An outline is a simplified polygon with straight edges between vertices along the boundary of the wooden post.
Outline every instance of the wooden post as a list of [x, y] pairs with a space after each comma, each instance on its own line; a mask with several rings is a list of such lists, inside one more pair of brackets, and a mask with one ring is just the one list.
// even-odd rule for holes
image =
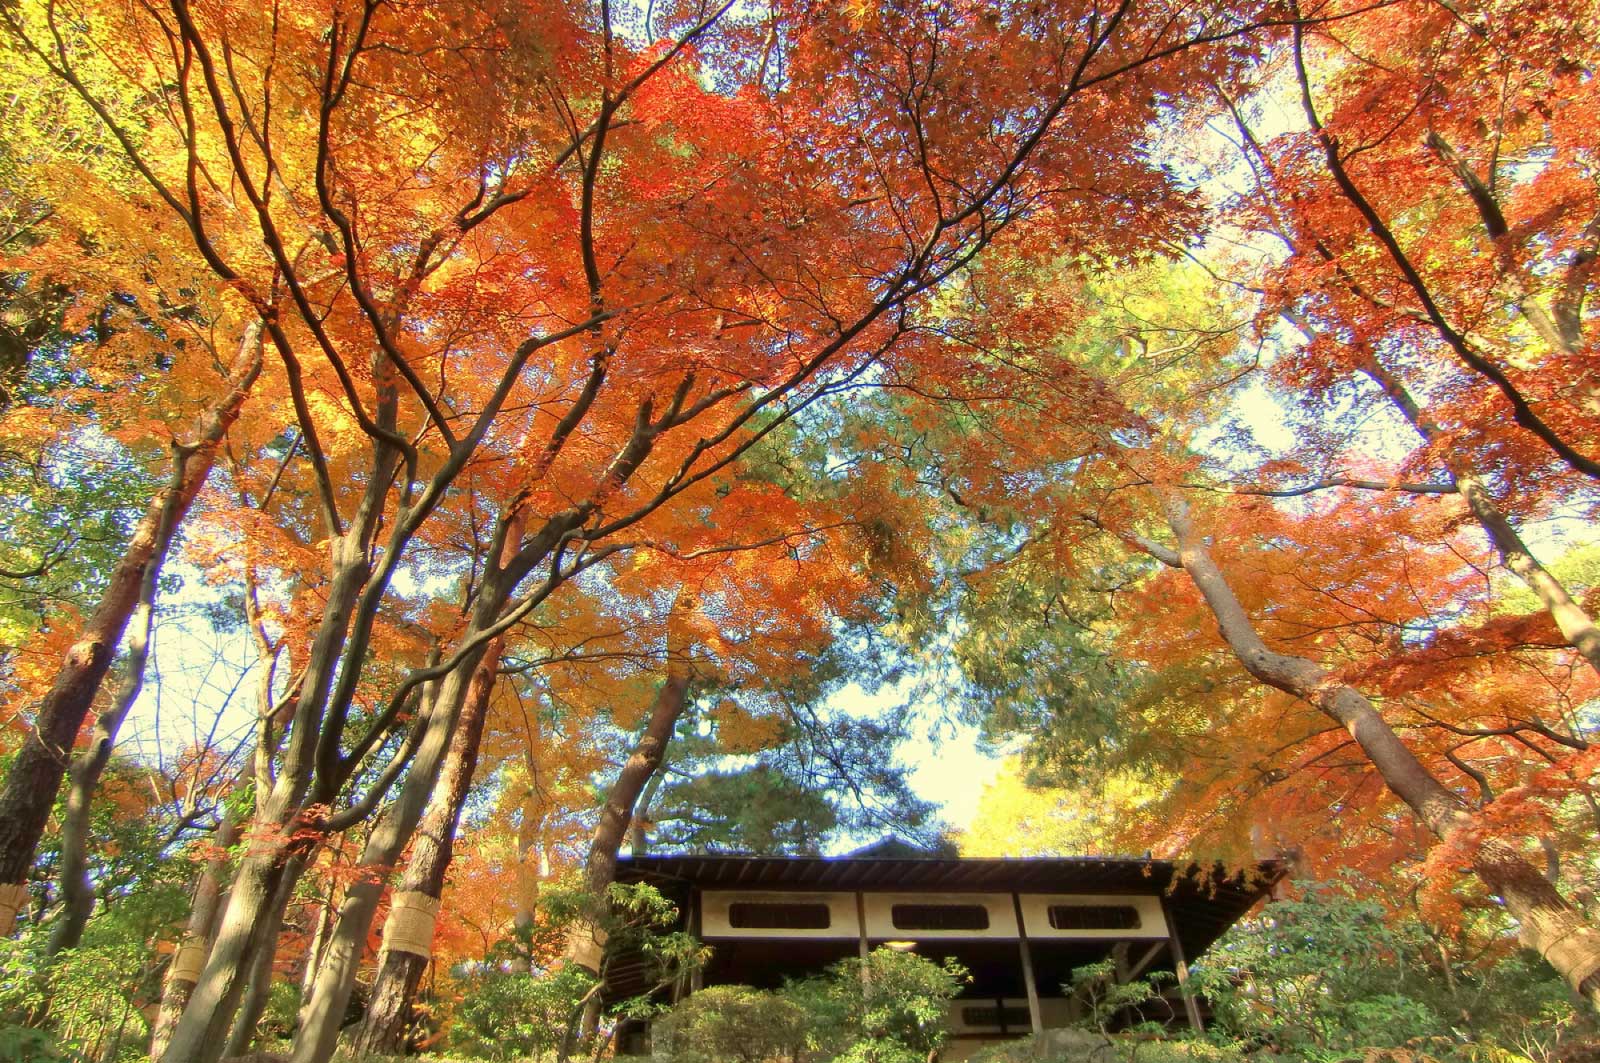
[[[1019, 949], [1032, 1031], [1035, 1036], [1043, 1035], [1042, 1013], [1031, 956], [1031, 950], [1018, 893], [1013, 893], [1013, 898], [1019, 938]], [[1001, 1008], [1001, 1017], [1003, 1023], [1004, 1012], [1002, 1003]]]
[[[690, 902], [690, 930], [697, 942], [703, 944], [702, 921], [702, 897], [699, 888], [692, 888]], [[691, 993], [697, 992], [703, 988], [703, 967], [697, 967], [691, 976], [689, 989]]]
[[1166, 941], [1156, 941], [1151, 943], [1147, 949], [1138, 960], [1131, 963], [1128, 967], [1126, 981], [1130, 981], [1141, 976], [1161, 953], [1169, 948]]
[[859, 955], [861, 962], [861, 980], [864, 986], [871, 981], [868, 963], [870, 952], [868, 940], [864, 896], [863, 892], [857, 891], [855, 895], [857, 917], [858, 921], [858, 935]]
[[1186, 961], [1170, 909], [1163, 897], [1162, 909], [1168, 932], [1168, 943], [1187, 1017], [1191, 1029], [1197, 1032], [1203, 1032], [1204, 1028], [1197, 1002], [1189, 985], [1189, 975]]

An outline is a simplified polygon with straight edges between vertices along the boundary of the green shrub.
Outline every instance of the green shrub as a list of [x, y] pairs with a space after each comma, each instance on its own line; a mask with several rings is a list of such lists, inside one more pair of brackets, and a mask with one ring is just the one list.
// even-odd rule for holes
[[268, 1000], [256, 1031], [257, 1040], [262, 1042], [291, 1040], [298, 1025], [301, 1002], [301, 988], [295, 981], [276, 980], [269, 986]]
[[512, 973], [490, 968], [472, 978], [456, 1011], [451, 1031], [452, 1046], [456, 1050], [476, 1057], [497, 1060], [544, 1055], [556, 1051], [578, 1016], [583, 1001], [595, 985], [593, 976], [575, 965], [568, 965], [551, 974]]
[[[496, 1060], [552, 1054], [562, 1057], [579, 1045], [577, 1025], [597, 983], [593, 974], [571, 964], [540, 970], [541, 959], [560, 949], [571, 926], [593, 924], [609, 940], [604, 964], [623, 951], [642, 964], [643, 977], [653, 990], [667, 986], [701, 963], [703, 948], [693, 936], [672, 929], [679, 916], [673, 903], [648, 884], [615, 884], [610, 886], [602, 904], [577, 887], [546, 888], [540, 896], [540, 918], [535, 926], [521, 929], [491, 950], [487, 963], [458, 974], [463, 997], [454, 1010], [450, 1033], [452, 1049], [472, 1056]], [[647, 992], [640, 997], [611, 1003], [608, 1013], [612, 1020], [647, 1017], [659, 1010]]]
[[[1160, 982], [1173, 980], [1174, 976], [1166, 972], [1159, 972], [1127, 982], [1117, 981], [1115, 961], [1109, 959], [1076, 968], [1072, 971], [1072, 981], [1062, 987], [1064, 993], [1082, 1002], [1087, 1007], [1081, 1024], [1108, 1036], [1110, 1029], [1125, 1011], [1144, 1015], [1144, 1007], [1162, 999]], [[1164, 1032], [1164, 1025], [1145, 1020], [1133, 1028], [1142, 1032]]]
[[4, 1063], [82, 1063], [81, 1055], [60, 1045], [56, 1037], [46, 1030], [8, 1024], [0, 1024], [0, 1060]]
[[1102, 1035], [1098, 1032], [1075, 1028], [1048, 1031], [1045, 1035], [986, 1046], [971, 1057], [968, 1063], [1133, 1063], [1244, 1063], [1248, 1057], [1238, 1046], [1189, 1037], [1157, 1039], [1137, 1034]]
[[1397, 1048], [1419, 1038], [1450, 1034], [1450, 1029], [1427, 997], [1434, 991], [1422, 955], [1426, 942], [1416, 924], [1394, 924], [1380, 905], [1359, 898], [1351, 886], [1333, 883], [1307, 893], [1303, 900], [1274, 902], [1257, 919], [1234, 928], [1196, 972], [1197, 983], [1213, 1004], [1218, 1028], [1225, 1033], [1304, 1058], [1337, 1058], [1368, 1048]]
[[656, 1050], [682, 1063], [758, 1063], [769, 1060], [798, 1060], [804, 1052], [810, 1031], [812, 1017], [801, 1004], [780, 994], [735, 985], [710, 987], [688, 997], [652, 1025], [652, 1040]]
[[873, 951], [865, 961], [851, 959], [835, 966], [825, 983], [845, 1001], [845, 1028], [851, 1041], [835, 1057], [849, 1063], [898, 1063], [902, 1058], [919, 1062], [946, 1043], [948, 1006], [968, 977], [966, 970], [952, 960], [939, 965], [913, 953], [882, 948]]
[[950, 960], [942, 965], [912, 954], [879, 948], [864, 961], [855, 958], [832, 966], [824, 975], [789, 984], [775, 993], [741, 986], [713, 987], [688, 997], [654, 1025], [657, 1053], [678, 1063], [756, 1063], [768, 1060], [850, 1063], [922, 1063], [947, 1040], [947, 1006], [967, 978], [964, 969]]
[[148, 1047], [149, 1026], [139, 1006], [157, 983], [158, 963], [139, 934], [143, 928], [115, 908], [91, 921], [78, 948], [63, 951], [47, 963], [42, 957], [48, 926], [28, 926], [19, 938], [0, 940], [0, 1061], [25, 1060], [86, 1059], [107, 1062], [144, 1055]]

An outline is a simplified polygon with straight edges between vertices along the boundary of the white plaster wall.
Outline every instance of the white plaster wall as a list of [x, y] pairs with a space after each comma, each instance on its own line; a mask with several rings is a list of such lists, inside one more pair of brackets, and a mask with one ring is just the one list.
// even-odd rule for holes
[[[946, 893], [867, 893], [864, 898], [868, 938], [875, 940], [896, 940], [1017, 939], [1019, 935], [1012, 896], [1007, 894]], [[981, 905], [988, 911], [989, 926], [988, 930], [907, 930], [894, 927], [891, 910], [897, 904], [928, 905], [932, 904]]]
[[[703, 939], [729, 938], [748, 939], [858, 939], [859, 933], [855, 894], [846, 892], [709, 891], [701, 893], [701, 935]], [[826, 904], [830, 913], [830, 925], [827, 929], [735, 928], [730, 924], [729, 907], [736, 903], [767, 903]]]

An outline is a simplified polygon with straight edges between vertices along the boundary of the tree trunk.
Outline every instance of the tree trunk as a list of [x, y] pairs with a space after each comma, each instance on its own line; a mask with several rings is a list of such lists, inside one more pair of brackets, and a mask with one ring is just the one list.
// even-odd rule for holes
[[[257, 817], [263, 833], [256, 851], [241, 864], [211, 957], [161, 1063], [216, 1063], [241, 995], [259, 924], [267, 915], [287, 861], [314, 848], [325, 831], [323, 811], [347, 778], [349, 766], [337, 743], [370, 642], [376, 611], [393, 570], [388, 560], [409, 541], [400, 527], [392, 534], [376, 576], [369, 562], [371, 539], [381, 511], [383, 477], [374, 477], [355, 520], [329, 542], [330, 578], [322, 620], [307, 655], [281, 766]], [[369, 836], [362, 863], [370, 870], [395, 862], [420, 818], [441, 763], [470, 674], [484, 651], [480, 645], [461, 654], [442, 681], [425, 684], [433, 709], [424, 716], [399, 795], [385, 821]], [[336, 1043], [337, 1023], [349, 997], [359, 956], [352, 946], [363, 941], [379, 896], [374, 881], [354, 884], [345, 895], [340, 918], [313, 992], [308, 1027], [330, 1038], [316, 1048], [326, 1056]], [[550, 521], [527, 543], [508, 533], [502, 540], [515, 553], [516, 565], [492, 569], [484, 579], [463, 644], [470, 647], [478, 634], [497, 620], [511, 589], [555, 548], [576, 517]], [[553, 578], [544, 585], [545, 594], [559, 582]], [[384, 795], [368, 793], [371, 803]]]
[[230, 888], [228, 902], [206, 964], [171, 1035], [162, 1063], [196, 1060], [213, 1063], [221, 1058], [255, 957], [266, 944], [260, 931], [265, 923], [277, 921], [274, 901], [288, 872], [288, 861], [275, 859], [275, 852], [245, 856]]
[[[34, 723], [13, 760], [0, 793], [0, 889], [13, 894], [26, 885], [33, 860], [69, 762], [71, 750], [136, 607], [151, 568], [157, 565], [209, 474], [218, 446], [238, 415], [261, 369], [260, 324], [248, 326], [230, 371], [230, 390], [196, 419], [192, 442], [174, 444], [173, 482], [151, 501], [112, 573], [100, 601], [62, 661], [52, 685], [38, 707]], [[0, 903], [0, 934], [10, 934], [16, 914], [14, 906]]]
[[[1600, 628], [1557, 578], [1538, 561], [1494, 499], [1480, 476], [1469, 466], [1459, 452], [1448, 446], [1443, 452], [1444, 463], [1463, 499], [1495, 548], [1503, 565], [1525, 583], [1541, 602], [1562, 635], [1596, 672], [1600, 674]], [[1399, 379], [1372, 358], [1362, 368], [1362, 372], [1377, 383], [1426, 443], [1438, 442], [1440, 430]]]
[[[1475, 824], [1470, 807], [1427, 769], [1364, 695], [1306, 658], [1278, 653], [1266, 646], [1202, 539], [1195, 534], [1185, 501], [1173, 495], [1168, 500], [1168, 520], [1178, 544], [1177, 554], [1157, 548], [1151, 551], [1160, 561], [1183, 569], [1206, 600], [1230, 649], [1246, 670], [1262, 682], [1306, 701], [1339, 723], [1351, 734], [1386, 784], [1442, 843], [1455, 841]], [[1467, 838], [1475, 872], [1518, 922], [1521, 941], [1546, 959], [1593, 1007], [1600, 1008], [1600, 929], [1590, 925], [1525, 858], [1507, 843], [1492, 839], [1473, 846]]]
[[277, 950], [287, 908], [301, 877], [310, 861], [308, 857], [299, 857], [292, 860], [277, 888], [251, 957], [247, 985], [238, 1008], [237, 1014], [220, 1055], [230, 1059], [245, 1055], [250, 1051], [260, 1021], [269, 1003]]
[[368, 575], [362, 529], [351, 529], [330, 544], [332, 577], [322, 620], [308, 655], [284, 762], [265, 798], [260, 796], [254, 827], [260, 831], [237, 870], [210, 956], [171, 1038], [161, 1063], [216, 1063], [221, 1058], [265, 922], [281, 917], [273, 905], [288, 898], [278, 890], [294, 864], [303, 861], [317, 842], [314, 823], [300, 821], [299, 806], [311, 786], [316, 739], [321, 728], [319, 705], [325, 705], [346, 636], [346, 630]]
[[[446, 757], [458, 751], [471, 759], [462, 765], [469, 785], [484, 720], [479, 719], [470, 746], [457, 743], [456, 731], [469, 728], [460, 718], [468, 701], [485, 711], [497, 671], [502, 640], [496, 636], [467, 654], [433, 688], [431, 712], [399, 795], [385, 818], [369, 837], [359, 865], [362, 870], [348, 888], [294, 1042], [292, 1063], [327, 1063], [337, 1046], [339, 1028], [355, 983], [356, 974], [387, 876], [417, 829], [425, 807], [431, 803]], [[484, 576], [462, 643], [467, 644], [495, 624], [521, 577], [512, 567], [522, 558], [525, 514], [516, 508], [502, 515], [499, 530], [500, 551]], [[540, 538], [551, 535], [551, 525], [545, 525]]]
[[[154, 603], [159, 575], [173, 538], [174, 512], [169, 504], [157, 530], [155, 551], [144, 572], [132, 621], [124, 680], [111, 705], [98, 715], [89, 746], [74, 761], [70, 770], [66, 808], [61, 829], [60, 893], [63, 907], [47, 944], [46, 957], [77, 946], [94, 907], [94, 894], [88, 871], [88, 847], [93, 799], [101, 776], [110, 759], [121, 724], [142, 690], [154, 618]], [[184, 461], [176, 461], [166, 497], [172, 502], [182, 496]]]
[[276, 939], [282, 928], [283, 914], [280, 909], [270, 921], [273, 930], [270, 939], [257, 949], [252, 960], [245, 990], [221, 1056], [225, 1059], [236, 1059], [249, 1053], [255, 1040], [257, 1029], [269, 1003], [276, 956]]
[[[643, 734], [623, 766], [606, 797], [587, 857], [585, 868], [585, 888], [599, 904], [615, 878], [620, 848], [627, 834], [640, 795], [660, 765], [676, 724], [687, 706], [690, 671], [682, 661], [671, 659], [670, 652], [666, 678], [654, 699]], [[569, 931], [566, 952], [567, 959], [598, 975], [601, 969], [604, 945], [603, 935], [594, 924], [579, 922]]]
[[[470, 789], [498, 668], [502, 639], [490, 642], [469, 686], [460, 718], [446, 759], [396, 892], [420, 894], [439, 901], [453, 852], [454, 835]], [[410, 948], [395, 948], [387, 928], [367, 1013], [353, 1045], [356, 1054], [404, 1055], [410, 1029], [413, 1002], [430, 957]]]
[[[315, 983], [304, 1022], [295, 1039], [292, 1063], [325, 1063], [332, 1056], [376, 909], [383, 895], [388, 870], [397, 862], [416, 829], [436, 782], [469, 687], [485, 654], [485, 646], [479, 646], [440, 681], [424, 734], [396, 801], [368, 839], [359, 864], [361, 871], [348, 888]], [[467, 641], [493, 623], [506, 596], [503, 588], [484, 587], [474, 619], [463, 639]]]
[[329, 883], [327, 894], [319, 900], [313, 935], [306, 954], [305, 965], [301, 978], [300, 991], [301, 1004], [297, 1021], [304, 1022], [306, 1008], [332, 924], [337, 884], [336, 880]]
[[[530, 929], [534, 924], [541, 885], [549, 873], [548, 853], [539, 842], [545, 814], [538, 776], [538, 749], [529, 748], [525, 765], [528, 773], [527, 792], [524, 796], [516, 841], [516, 890], [514, 924], [520, 930]], [[533, 738], [535, 746], [539, 738], [536, 733]]]
[[165, 1051], [173, 1029], [194, 987], [198, 971], [193, 960], [193, 950], [199, 950], [200, 967], [209, 948], [220, 905], [222, 880], [228, 861], [228, 850], [238, 837], [238, 820], [231, 811], [225, 814], [213, 842], [215, 851], [203, 868], [196, 886], [189, 917], [164, 984], [159, 1013], [152, 1034], [150, 1058], [156, 1062]]
[[1503, 564], [1530, 588], [1549, 614], [1563, 637], [1585, 660], [1596, 673], [1600, 675], [1600, 628], [1557, 578], [1537, 560], [1493, 500], [1486, 486], [1478, 476], [1463, 469], [1452, 468], [1458, 488], [1494, 545]]
[[664, 775], [665, 755], [662, 762], [653, 773], [641, 794], [631, 819], [628, 842], [631, 856], [637, 857], [644, 854], [648, 846], [648, 832], [646, 825], [654, 799], [660, 787]]
[[[693, 594], [681, 589], [668, 616], [666, 646], [666, 676], [651, 706], [642, 734], [606, 796], [586, 858], [585, 887], [596, 909], [596, 918], [576, 920], [568, 931], [564, 958], [599, 978], [603, 975], [606, 935], [600, 923], [607, 892], [614, 881], [620, 849], [629, 832], [640, 797], [661, 766], [677, 723], [687, 707], [691, 677], [685, 637], [679, 624], [683, 615], [697, 604]], [[599, 1027], [602, 1002], [597, 988], [585, 999], [573, 1026], [565, 1032], [557, 1059], [566, 1061], [580, 1044], [591, 1042]]]
[[406, 1054], [414, 1026], [412, 1008], [431, 958], [415, 952], [386, 948], [381, 954], [372, 996], [362, 1024], [355, 1033], [352, 1049], [358, 1058], [365, 1054], [397, 1056]]

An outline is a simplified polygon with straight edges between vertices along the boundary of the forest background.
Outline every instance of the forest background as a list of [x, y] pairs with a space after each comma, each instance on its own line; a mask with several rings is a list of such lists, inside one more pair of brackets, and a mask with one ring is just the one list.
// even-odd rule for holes
[[[617, 941], [642, 934], [676, 978], [694, 950], [655, 931], [657, 901], [612, 889], [625, 848], [810, 852], [885, 833], [948, 845], [895, 750], [933, 712], [1020, 758], [957, 845], [975, 852], [1146, 852], [1238, 867], [1285, 859], [1301, 884], [1219, 970], [1238, 1032], [1311, 1054], [1352, 1048], [1344, 1034], [1553, 1054], [1585, 1036], [1600, 998], [1595, 795], [1597, 371], [1591, 293], [1600, 277], [1596, 5], [1555, 0], [798, 4], [367, 1], [296, 5], [15, 0], [2, 6], [5, 140], [0, 147], [0, 527], [0, 921], [9, 931], [3, 1003], [18, 1050], [209, 1063], [255, 1044], [272, 1012], [296, 1063], [325, 1063], [341, 1042], [386, 1053], [470, 1027], [472, 994], [517, 991], [550, 1051], [602, 1050], [616, 1021], [593, 989]], [[1328, 986], [1327, 941], [1366, 947], [1377, 982]], [[1311, 1000], [1355, 1008], [1322, 1026], [1299, 1019]], [[130, 712], [160, 739], [127, 743]]]

